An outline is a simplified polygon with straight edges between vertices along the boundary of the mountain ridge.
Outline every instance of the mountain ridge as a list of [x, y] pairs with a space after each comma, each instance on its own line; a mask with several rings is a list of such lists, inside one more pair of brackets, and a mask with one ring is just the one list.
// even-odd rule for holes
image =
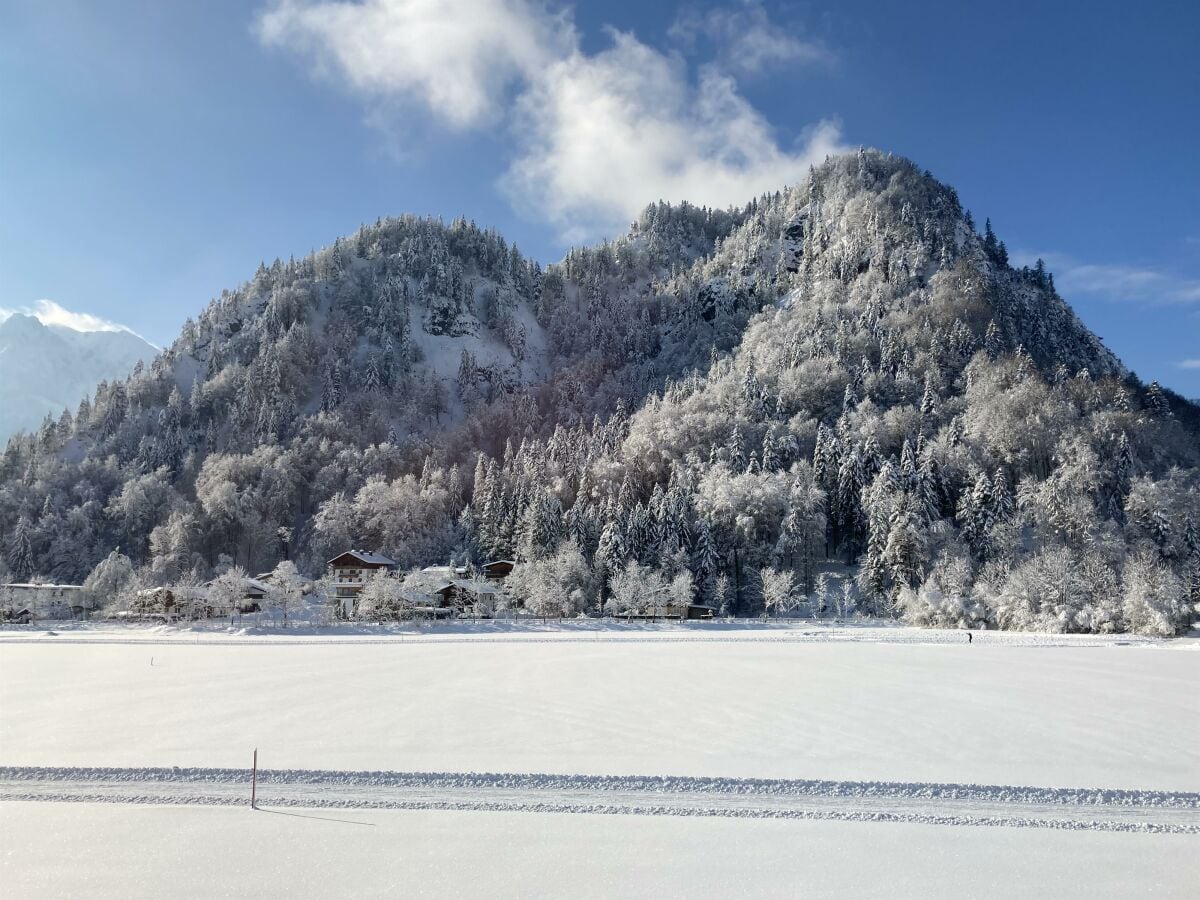
[[[379, 221], [299, 261], [260, 266], [252, 280], [214, 300], [142, 374], [103, 388], [75, 420], [11, 442], [0, 465], [0, 523], [10, 535], [20, 525], [33, 561], [21, 568], [78, 579], [117, 544], [158, 583], [238, 563], [256, 569], [293, 553], [312, 570], [344, 546], [378, 546], [407, 565], [514, 554], [533, 565], [572, 546], [591, 574], [590, 601], [608, 596], [623, 565], [693, 579], [695, 596], [745, 612], [766, 600], [741, 567], [791, 569], [811, 597], [819, 556], [854, 564], [858, 577], [848, 590], [864, 608], [1075, 630], [1130, 627], [1130, 614], [1102, 607], [1096, 585], [1068, 611], [1048, 611], [1026, 590], [1021, 613], [971, 597], [981, 583], [1002, 593], [1058, 552], [1114, 574], [1156, 578], [1150, 556], [1178, 570], [1194, 558], [1198, 410], [1167, 390], [1140, 384], [1059, 296], [1044, 267], [1014, 269], [989, 224], [981, 236], [953, 190], [906, 160], [867, 150], [830, 159], [801, 184], [726, 211], [653, 203], [618, 240], [575, 250], [544, 270], [491, 230], [409, 216]], [[1177, 603], [1153, 621], [1173, 629], [1183, 616]]]

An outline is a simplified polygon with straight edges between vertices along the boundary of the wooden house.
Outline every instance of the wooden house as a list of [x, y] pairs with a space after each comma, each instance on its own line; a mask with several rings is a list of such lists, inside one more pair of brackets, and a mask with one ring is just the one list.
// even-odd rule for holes
[[346, 551], [329, 561], [328, 565], [334, 576], [334, 582], [337, 604], [343, 617], [347, 617], [353, 614], [355, 601], [365, 585], [366, 581], [378, 570], [394, 571], [399, 566], [397, 562], [382, 554], [359, 549]]
[[481, 568], [483, 574], [486, 579], [496, 581], [501, 581], [506, 578], [512, 571], [515, 565], [514, 560], [495, 560], [484, 564]]

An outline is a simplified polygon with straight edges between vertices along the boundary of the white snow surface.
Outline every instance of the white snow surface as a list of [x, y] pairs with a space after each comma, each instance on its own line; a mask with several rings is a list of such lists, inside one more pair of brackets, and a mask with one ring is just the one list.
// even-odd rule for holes
[[1194, 897], [1197, 840], [1194, 836], [822, 821], [383, 810], [254, 812], [247, 808], [0, 802], [0, 830], [6, 841], [0, 857], [0, 879], [10, 896], [31, 900], [54, 898], [304, 898], [429, 896], [442, 897], [972, 897]]
[[[961, 632], [821, 625], [523, 623], [272, 632], [90, 626], [0, 629], [0, 881], [20, 897], [485, 895], [490, 896], [798, 895], [833, 896], [1194, 896], [1200, 813], [1200, 641], [977, 633], [972, 645]], [[259, 748], [259, 811], [248, 808], [250, 753]]]
[[969, 646], [962, 633], [878, 628], [545, 628], [531, 626], [475, 632], [465, 628], [347, 637], [170, 633], [137, 630], [0, 632], [0, 766], [245, 767], [255, 746], [266, 768], [625, 775], [663, 775], [1011, 785], [1200, 791], [1200, 660], [1195, 641], [1058, 640], [1045, 636], [982, 634]]

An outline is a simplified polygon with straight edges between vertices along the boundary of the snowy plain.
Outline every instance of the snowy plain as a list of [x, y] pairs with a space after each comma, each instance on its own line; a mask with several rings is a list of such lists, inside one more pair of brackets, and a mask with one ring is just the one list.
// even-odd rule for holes
[[1045, 897], [1068, 898], [1195, 897], [1196, 836], [764, 819], [677, 818], [445, 811], [316, 811], [310, 819], [230, 807], [123, 806], [108, 804], [0, 803], [0, 828], [6, 839], [0, 854], [0, 878], [12, 898], [171, 898], [498, 897]]
[[[693, 894], [879, 893], [1001, 896], [1027, 892], [1127, 896], [1134, 892], [1193, 893], [1200, 823], [1200, 641], [985, 633], [968, 646], [963, 632], [804, 625], [602, 625], [524, 623], [481, 627], [257, 633], [139, 628], [16, 629], [0, 631], [0, 777], [3, 878], [23, 896], [113, 896], [133, 878], [146, 897], [166, 893], [271, 895], [340, 876], [318, 895], [380, 895], [399, 884], [432, 893], [629, 895], [654, 889]], [[263, 787], [277, 814], [205, 803], [242, 803], [246, 780], [216, 770], [247, 768], [254, 747], [267, 770], [311, 770]], [[183, 847], [211, 846], [229, 866], [185, 861]], [[749, 789], [783, 796], [746, 799], [740, 779], [802, 780]], [[1113, 832], [1143, 818], [1177, 833]], [[68, 864], [43, 850], [50, 837], [73, 850]], [[140, 854], [136, 846], [169, 835], [161, 853]], [[669, 790], [628, 776], [676, 776]], [[463, 773], [508, 773], [492, 783]]]

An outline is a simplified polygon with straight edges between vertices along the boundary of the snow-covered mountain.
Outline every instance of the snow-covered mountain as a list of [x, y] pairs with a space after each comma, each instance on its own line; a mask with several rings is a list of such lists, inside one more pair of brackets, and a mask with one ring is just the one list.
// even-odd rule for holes
[[1191, 620], [1186, 603], [1200, 601], [1200, 409], [1169, 391], [1140, 383], [1075, 315], [1044, 266], [1014, 268], [989, 223], [981, 232], [952, 189], [905, 159], [865, 150], [829, 159], [804, 182], [726, 210], [654, 203], [617, 240], [574, 250], [545, 270], [488, 229], [409, 216], [381, 220], [300, 260], [276, 261], [212, 302], [144, 372], [102, 386], [74, 417], [11, 441], [0, 462], [0, 530], [10, 571], [78, 581], [117, 544], [151, 583], [205, 577], [233, 562], [260, 572], [286, 554], [313, 573], [347, 546], [379, 549], [409, 568], [461, 557], [523, 560], [513, 593], [533, 608], [571, 612], [675, 592], [741, 613], [784, 608], [800, 595], [817, 607], [850, 606], [930, 624], [1169, 633]]
[[128, 376], [138, 362], [149, 363], [158, 350], [136, 335], [126, 331], [78, 331], [62, 325], [46, 325], [34, 316], [17, 313], [0, 322], [0, 443], [17, 431], [36, 429], [48, 414], [57, 419], [65, 409], [74, 412], [83, 398], [92, 394], [100, 381], [122, 379]]

